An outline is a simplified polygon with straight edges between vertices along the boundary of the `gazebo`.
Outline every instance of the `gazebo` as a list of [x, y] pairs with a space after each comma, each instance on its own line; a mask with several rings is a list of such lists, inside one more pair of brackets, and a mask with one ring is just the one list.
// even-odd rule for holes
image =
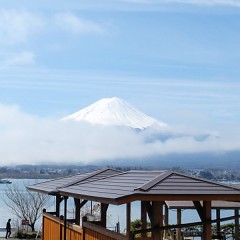
[[[224, 232], [221, 231], [221, 221], [224, 220], [232, 220], [234, 219], [235, 228], [234, 239], [239, 239], [240, 235], [239, 234], [239, 216], [240, 202], [220, 201], [212, 201], [211, 205], [211, 209], [216, 211], [215, 212], [215, 220], [211, 221], [216, 223], [216, 228], [215, 233], [211, 234], [215, 237], [221, 238], [224, 239]], [[177, 224], [181, 225], [182, 223], [182, 211], [184, 210], [193, 209], [197, 209], [193, 201], [166, 201], [165, 204], [165, 214], [167, 217], [169, 213], [169, 209], [178, 211], [177, 212]], [[180, 227], [179, 227], [176, 232], [178, 240], [179, 239], [183, 236], [197, 236], [202, 235], [202, 232], [196, 231], [190, 231], [182, 232]], [[234, 212], [234, 216], [232, 217], [221, 218], [221, 211], [224, 210], [231, 210]], [[202, 204], [204, 203], [200, 202], [202, 206]]]
[[[40, 192], [55, 196], [56, 200], [55, 211], [50, 213], [44, 211], [43, 216], [43, 240], [51, 240], [55, 239], [66, 240], [90, 240], [94, 239], [109, 240], [128, 240], [137, 238], [142, 239], [161, 240], [174, 238], [178, 240], [182, 239], [180, 228], [202, 224], [202, 240], [212, 240], [212, 234], [211, 225], [216, 222], [219, 227], [220, 222], [224, 220], [235, 219], [236, 236], [239, 236], [238, 230], [239, 226], [239, 214], [240, 188], [190, 176], [180, 173], [167, 170], [159, 171], [131, 171], [123, 172], [108, 168], [88, 173], [79, 174], [74, 176], [43, 182], [28, 186], [29, 190]], [[109, 204], [119, 205], [126, 204], [126, 234], [118, 233], [106, 229], [107, 223], [107, 212]], [[177, 225], [169, 225], [168, 220], [168, 208], [173, 207], [173, 204], [180, 209], [185, 207], [196, 209], [201, 220], [200, 222], [183, 224], [181, 222], [181, 216], [178, 215]], [[89, 222], [84, 216], [82, 223], [80, 220], [80, 211], [87, 201], [100, 202], [101, 216], [100, 221]], [[130, 226], [131, 222], [131, 203], [135, 201], [141, 201], [141, 229], [131, 232]], [[212, 210], [217, 203], [222, 203], [219, 209], [229, 206], [235, 209], [235, 216], [222, 219], [219, 214], [216, 219], [212, 219]], [[73, 198], [75, 205], [75, 219], [67, 219], [67, 202], [69, 198]], [[174, 236], [166, 234], [167, 230], [177, 229], [177, 234]], [[60, 216], [61, 201], [64, 201], [64, 215]], [[149, 219], [151, 227], [147, 228], [147, 219]]]

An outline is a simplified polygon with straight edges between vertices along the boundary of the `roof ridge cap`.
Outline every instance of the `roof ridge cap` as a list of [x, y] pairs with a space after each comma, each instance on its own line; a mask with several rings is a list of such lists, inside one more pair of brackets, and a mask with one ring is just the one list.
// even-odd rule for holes
[[[89, 181], [87, 182], [92, 182], [102, 180], [116, 176], [123, 175], [123, 174], [127, 174], [129, 172], [125, 171], [127, 172], [122, 172], [118, 170], [119, 172], [115, 174], [103, 177], [101, 177], [101, 178], [96, 180], [92, 180], [90, 176], [89, 179]], [[84, 184], [86, 182], [82, 183], [81, 183], [82, 181], [79, 181], [79, 184]], [[84, 179], [83, 180], [83, 181], [88, 179], [88, 178]]]
[[[117, 174], [122, 173], [121, 171], [110, 168], [102, 168], [104, 169], [100, 169], [93, 172], [87, 176], [83, 178], [79, 179], [81, 180], [76, 180], [70, 183], [64, 185], [56, 189], [66, 188], [64, 187], [69, 187], [75, 184], [80, 183], [83, 181], [88, 179], [99, 174], [104, 172], [108, 170], [113, 170], [120, 173], [115, 173]], [[115, 175], [114, 173], [113, 175]]]
[[138, 190], [143, 191], [147, 191], [155, 185], [160, 182], [164, 180], [172, 174], [173, 174], [173, 171], [169, 170], [168, 170], [164, 172], [151, 180], [139, 187], [135, 189], [134, 190], [134, 191]]

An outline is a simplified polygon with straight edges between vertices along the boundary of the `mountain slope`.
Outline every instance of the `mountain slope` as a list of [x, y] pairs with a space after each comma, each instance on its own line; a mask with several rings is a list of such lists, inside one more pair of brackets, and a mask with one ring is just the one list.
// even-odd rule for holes
[[104, 98], [81, 110], [75, 113], [70, 115], [63, 118], [64, 121], [72, 120], [77, 121], [86, 121], [92, 124], [111, 125], [122, 126], [126, 126], [132, 128], [140, 129], [144, 129], [149, 127], [155, 125], [159, 127], [163, 127], [168, 126], [164, 123], [160, 122], [153, 118], [141, 112], [135, 108], [127, 102], [117, 97], [111, 98]]

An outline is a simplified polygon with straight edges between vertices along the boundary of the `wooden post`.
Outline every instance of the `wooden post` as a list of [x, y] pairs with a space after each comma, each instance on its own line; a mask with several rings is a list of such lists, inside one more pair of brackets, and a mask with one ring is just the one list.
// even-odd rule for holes
[[55, 209], [56, 213], [56, 217], [59, 217], [60, 215], [60, 207], [61, 201], [64, 199], [59, 195], [60, 194], [56, 195], [56, 204]]
[[80, 199], [78, 199], [74, 198], [75, 206], [75, 223], [78, 225], [80, 225]]
[[42, 240], [44, 240], [44, 225], [45, 219], [44, 218], [44, 214], [46, 211], [45, 207], [43, 210], [43, 214], [42, 225]]
[[210, 240], [212, 239], [211, 224], [212, 223], [207, 223], [205, 222], [211, 220], [211, 201], [203, 201], [203, 209], [204, 221], [205, 221], [203, 225], [203, 240]]
[[[167, 205], [165, 202], [165, 207], [164, 211], [165, 209], [164, 214], [164, 225], [167, 226], [169, 225], [169, 210]], [[164, 238], [167, 239], [168, 237], [168, 230], [164, 230]]]
[[84, 223], [85, 222], [87, 222], [87, 218], [88, 217], [84, 216], [82, 218], [82, 240], [85, 240], [87, 238], [85, 237], [86, 233]]
[[206, 220], [205, 219], [203, 207], [201, 203], [199, 202], [201, 201], [193, 201], [193, 203], [196, 209], [201, 220], [202, 221]]
[[[182, 215], [181, 217], [182, 213], [181, 215], [181, 209], [178, 208], [177, 211], [177, 224], [181, 224], [181, 223]], [[177, 234], [177, 240], [181, 240], [181, 228], [177, 228], [176, 232]]]
[[[152, 204], [153, 216], [152, 223], [152, 227], [156, 227], [163, 226], [163, 202], [157, 201], [153, 201]], [[152, 235], [153, 240], [162, 240], [162, 232], [160, 231], [154, 231]]]
[[101, 203], [101, 226], [105, 228], [106, 228], [107, 220], [107, 210], [109, 205], [104, 203]]
[[239, 214], [239, 209], [237, 208], [234, 210], [235, 214], [235, 218], [236, 216], [235, 221], [235, 240], [238, 240], [240, 236], [239, 231], [239, 217], [237, 217]]
[[[147, 228], [147, 210], [146, 203], [145, 201], [141, 201], [141, 219], [142, 225], [141, 229], [144, 230]], [[141, 236], [143, 238], [147, 236], [147, 235], [146, 233], [142, 233]]]
[[[60, 240], [62, 240], [62, 223], [64, 220], [64, 216], [62, 215], [60, 215], [59, 220], [59, 232]], [[64, 230], [64, 225], [63, 228]]]
[[219, 220], [220, 220], [221, 216], [221, 210], [220, 209], [216, 209], [216, 219], [218, 220], [216, 224], [216, 230], [218, 234], [221, 232], [221, 224]]
[[131, 220], [131, 203], [127, 203], [126, 206], [126, 233], [128, 237], [130, 234]]
[[64, 196], [64, 240], [66, 240], [66, 235], [67, 221], [67, 201], [68, 197]]

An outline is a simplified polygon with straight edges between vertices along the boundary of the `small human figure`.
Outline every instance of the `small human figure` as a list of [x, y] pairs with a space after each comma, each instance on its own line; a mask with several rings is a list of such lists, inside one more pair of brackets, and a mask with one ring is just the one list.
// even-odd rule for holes
[[8, 219], [8, 221], [6, 225], [6, 239], [9, 238], [10, 238], [11, 232], [11, 219]]

